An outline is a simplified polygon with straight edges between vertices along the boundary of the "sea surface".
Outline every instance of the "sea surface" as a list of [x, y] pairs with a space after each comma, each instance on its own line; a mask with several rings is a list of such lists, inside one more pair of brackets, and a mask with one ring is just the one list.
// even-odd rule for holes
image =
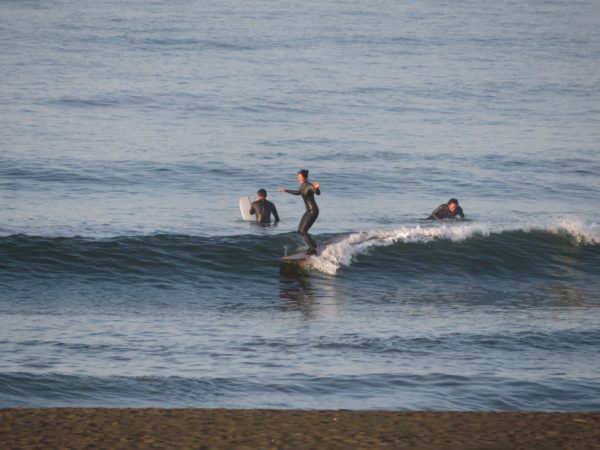
[[[600, 6], [596, 0], [370, 1], [0, 0], [0, 407], [117, 406], [498, 411], [600, 411]], [[322, 249], [308, 274], [280, 274], [279, 257], [305, 248], [295, 230], [304, 208], [300, 198], [276, 192], [278, 187], [296, 188], [295, 172], [304, 167], [321, 183], [320, 217], [311, 231]], [[283, 219], [277, 226], [261, 227], [241, 220], [238, 199], [265, 187]], [[457, 196], [468, 220], [454, 222], [425, 222], [432, 209]]]

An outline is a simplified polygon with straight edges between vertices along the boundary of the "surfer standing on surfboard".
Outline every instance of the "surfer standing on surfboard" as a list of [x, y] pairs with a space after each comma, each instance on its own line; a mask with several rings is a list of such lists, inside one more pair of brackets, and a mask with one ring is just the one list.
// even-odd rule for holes
[[279, 188], [279, 192], [286, 192], [295, 195], [301, 195], [305, 203], [306, 211], [302, 217], [297, 231], [303, 238], [308, 246], [307, 254], [311, 255], [316, 253], [317, 244], [316, 243], [309, 234], [308, 231], [316, 220], [319, 214], [319, 209], [314, 197], [315, 194], [320, 195], [319, 182], [309, 183], [308, 178], [309, 170], [303, 169], [297, 172], [297, 178], [300, 184], [300, 188], [297, 190], [289, 190], [282, 187]]

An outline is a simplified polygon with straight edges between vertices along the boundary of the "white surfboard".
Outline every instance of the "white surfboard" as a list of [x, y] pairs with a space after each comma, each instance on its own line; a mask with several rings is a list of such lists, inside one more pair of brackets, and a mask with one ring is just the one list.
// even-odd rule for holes
[[253, 216], [250, 213], [251, 204], [251, 200], [249, 196], [244, 196], [240, 198], [239, 203], [240, 210], [242, 217], [243, 220], [248, 221], [254, 220]]

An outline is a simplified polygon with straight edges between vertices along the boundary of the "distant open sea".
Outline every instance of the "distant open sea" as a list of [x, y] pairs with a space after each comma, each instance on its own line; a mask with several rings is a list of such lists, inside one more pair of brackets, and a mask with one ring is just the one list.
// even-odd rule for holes
[[[66, 406], [283, 408], [318, 409], [599, 411], [600, 402], [600, 6], [596, 0], [370, 1], [0, 0], [0, 408]], [[296, 188], [295, 173], [303, 167], [321, 184], [320, 217], [311, 231], [323, 250], [308, 276], [280, 275], [279, 257], [304, 247], [295, 230], [304, 207], [300, 198], [276, 192], [278, 187]], [[241, 220], [237, 199], [265, 187], [283, 219], [277, 226], [259, 227]], [[454, 223], [423, 221], [434, 208], [457, 196], [468, 220]]]

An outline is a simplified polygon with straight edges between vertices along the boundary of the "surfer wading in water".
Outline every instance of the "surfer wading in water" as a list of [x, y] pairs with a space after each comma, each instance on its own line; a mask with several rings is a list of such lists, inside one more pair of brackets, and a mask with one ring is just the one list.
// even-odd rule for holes
[[319, 209], [314, 197], [315, 194], [320, 195], [319, 181], [312, 183], [308, 181], [309, 170], [304, 169], [297, 172], [297, 178], [300, 184], [299, 190], [289, 190], [281, 187], [278, 192], [286, 192], [295, 195], [301, 195], [305, 204], [306, 210], [299, 223], [297, 232], [301, 235], [308, 246], [307, 254], [310, 255], [316, 254], [316, 243], [309, 234], [308, 231], [317, 219], [319, 214]]
[[251, 205], [249, 213], [256, 216], [256, 222], [262, 224], [269, 224], [271, 221], [271, 214], [273, 215], [276, 223], [280, 220], [278, 215], [277, 210], [274, 204], [266, 199], [267, 195], [267, 191], [264, 189], [259, 189], [257, 193], [257, 198]]

